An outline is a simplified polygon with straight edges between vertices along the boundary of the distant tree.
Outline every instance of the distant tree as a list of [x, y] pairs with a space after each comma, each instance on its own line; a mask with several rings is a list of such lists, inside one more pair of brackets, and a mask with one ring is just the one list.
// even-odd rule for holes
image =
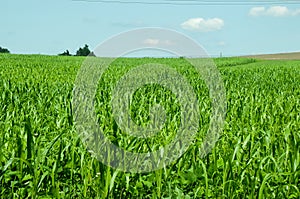
[[93, 56], [96, 57], [95, 53], [93, 52], [92, 51], [89, 55], [89, 56]]
[[60, 56], [72, 56], [69, 52], [68, 50], [67, 50], [62, 53], [58, 55]]
[[79, 48], [79, 50], [77, 50], [76, 55], [77, 56], [88, 56], [91, 52], [89, 49], [88, 45], [86, 43], [85, 46], [83, 48]]
[[0, 53], [10, 53], [10, 51], [8, 49], [0, 47]]

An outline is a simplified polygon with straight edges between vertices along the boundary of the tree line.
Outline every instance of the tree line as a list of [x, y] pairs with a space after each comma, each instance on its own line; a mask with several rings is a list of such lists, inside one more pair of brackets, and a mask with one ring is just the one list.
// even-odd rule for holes
[[0, 47], [0, 53], [10, 53], [10, 51], [8, 49]]
[[[75, 55], [73, 56], [83, 56], [94, 55], [94, 53], [90, 51], [89, 47], [86, 43], [84, 47], [81, 47], [77, 50]], [[72, 54], [68, 51], [70, 50], [67, 50], [62, 53], [58, 54], [60, 56], [72, 56]], [[4, 48], [0, 47], [0, 53], [10, 53], [10, 51], [6, 48]]]
[[[85, 45], [82, 49], [81, 46], [76, 52], [75, 56], [83, 56], [94, 55], [94, 53], [90, 51], [89, 47], [86, 43]], [[72, 54], [70, 54], [69, 50], [67, 50], [62, 53], [57, 55], [62, 56], [72, 56]]]

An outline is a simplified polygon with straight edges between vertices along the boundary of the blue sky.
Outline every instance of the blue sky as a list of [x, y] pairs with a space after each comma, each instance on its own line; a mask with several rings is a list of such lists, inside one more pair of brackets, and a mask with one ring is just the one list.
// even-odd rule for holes
[[[67, 49], [74, 54], [78, 48], [87, 43], [92, 49], [107, 39], [122, 32], [145, 27], [157, 27], [166, 28], [178, 31], [192, 38], [205, 48], [209, 55], [216, 56], [222, 52], [224, 56], [300, 51], [300, 4], [279, 4], [273, 5], [269, 3], [265, 4], [229, 5], [164, 5], [130, 4], [89, 2], [66, 0], [53, 0], [49, 1], [31, 0], [10, 0], [1, 2], [0, 10], [0, 46], [8, 48], [12, 53], [33, 54], [49, 54], [54, 55], [62, 52]], [[146, 2], [155, 2], [148, 0], [140, 0]]]

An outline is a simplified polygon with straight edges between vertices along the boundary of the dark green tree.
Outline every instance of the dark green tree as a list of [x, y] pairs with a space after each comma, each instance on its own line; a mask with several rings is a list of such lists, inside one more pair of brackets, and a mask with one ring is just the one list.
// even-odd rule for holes
[[88, 56], [91, 52], [89, 49], [88, 45], [86, 43], [85, 46], [83, 48], [79, 48], [79, 50], [77, 50], [76, 55], [77, 56]]
[[60, 56], [72, 56], [69, 52], [69, 50], [67, 50], [62, 53], [58, 55]]
[[0, 47], [0, 53], [10, 53], [10, 51], [8, 49]]

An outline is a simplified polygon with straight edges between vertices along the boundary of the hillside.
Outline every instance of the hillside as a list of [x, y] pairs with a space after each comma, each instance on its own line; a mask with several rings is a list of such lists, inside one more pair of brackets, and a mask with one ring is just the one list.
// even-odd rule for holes
[[256, 55], [242, 56], [245, 57], [254, 58], [268, 60], [300, 60], [300, 52], [294, 52], [292, 53], [286, 53], [272, 54], [268, 54]]

